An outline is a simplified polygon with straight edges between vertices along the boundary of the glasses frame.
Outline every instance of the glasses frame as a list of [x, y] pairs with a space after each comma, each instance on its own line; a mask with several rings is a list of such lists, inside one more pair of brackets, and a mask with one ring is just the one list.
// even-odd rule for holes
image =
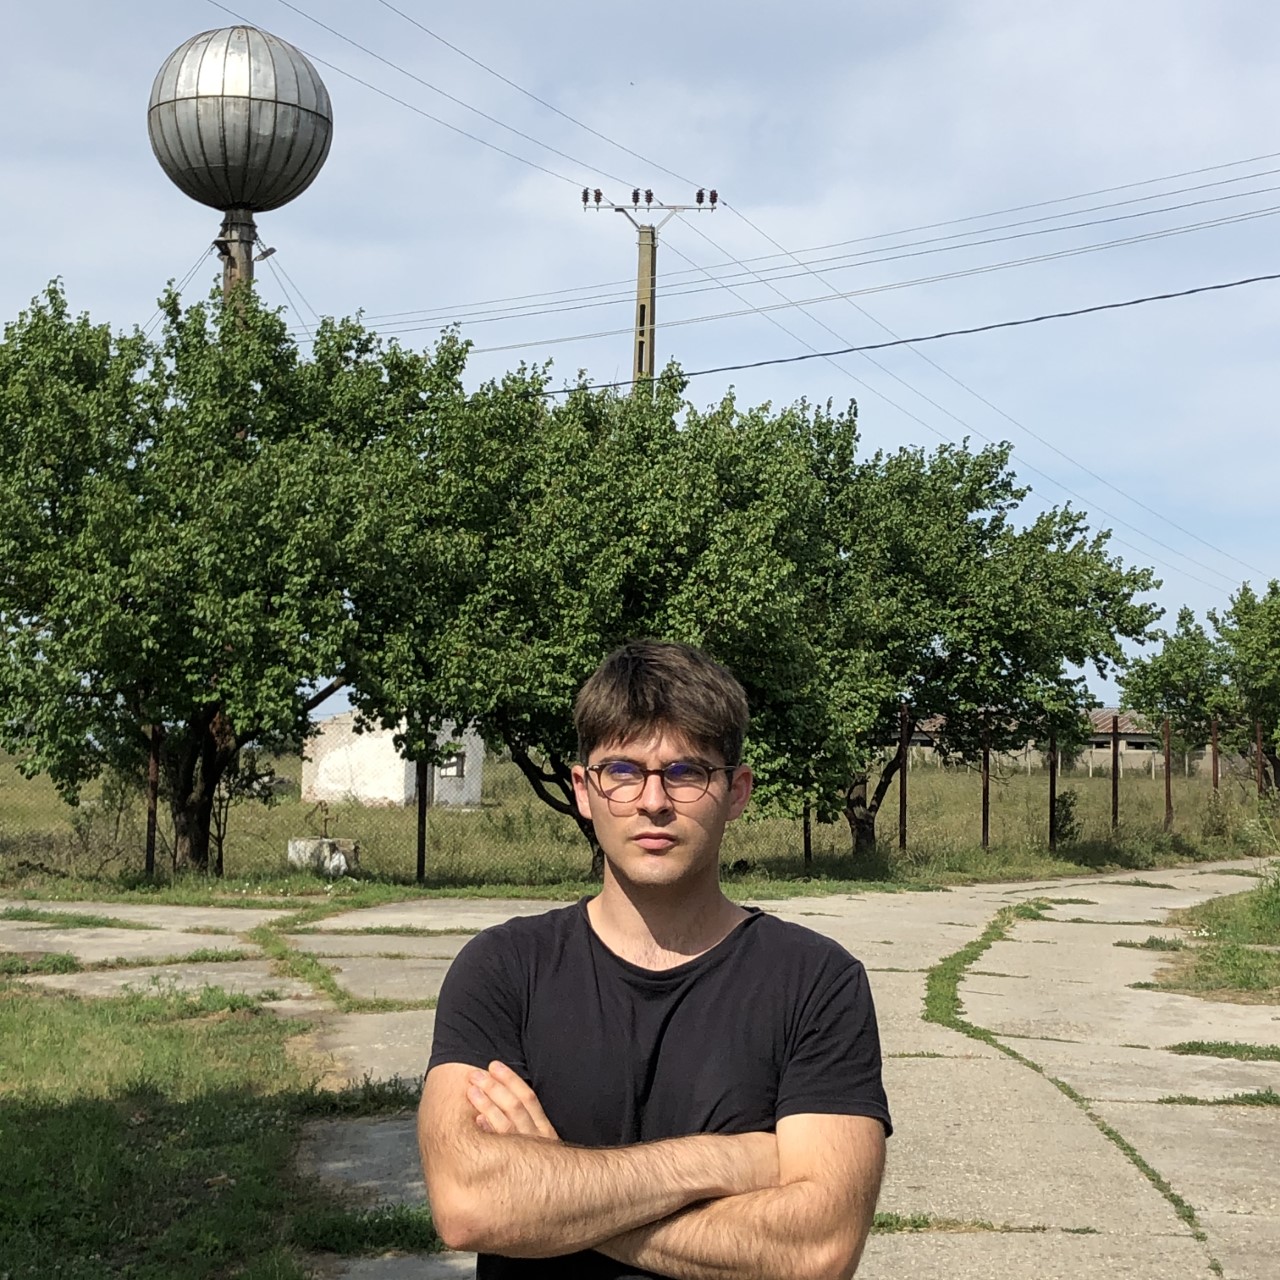
[[[698, 761], [674, 761], [660, 768], [644, 768], [630, 761], [611, 760], [596, 764], [583, 766], [586, 773], [595, 775], [595, 782], [598, 792], [607, 799], [619, 803], [633, 803], [643, 796], [649, 777], [655, 775], [660, 778], [664, 795], [673, 803], [692, 803], [709, 793], [715, 773], [722, 771], [732, 775], [741, 765], [713, 765]], [[696, 765], [708, 772], [706, 784], [696, 796], [678, 798], [672, 795], [665, 770], [676, 764]], [[607, 790], [602, 786], [601, 773], [605, 769], [620, 762], [633, 766], [641, 776], [639, 792], [631, 799], [614, 801], [616, 792], [629, 784], [624, 783]]]

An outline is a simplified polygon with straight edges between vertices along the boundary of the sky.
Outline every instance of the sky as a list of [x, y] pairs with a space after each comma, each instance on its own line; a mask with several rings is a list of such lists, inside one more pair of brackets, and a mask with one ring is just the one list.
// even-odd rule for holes
[[[0, 319], [10, 320], [56, 275], [76, 308], [122, 330], [149, 323], [165, 281], [192, 276], [187, 298], [203, 296], [219, 271], [207, 251], [220, 217], [179, 193], [153, 159], [145, 125], [151, 81], [169, 53], [196, 32], [248, 20], [312, 54], [334, 102], [333, 150], [313, 186], [289, 207], [259, 217], [260, 236], [278, 252], [259, 269], [260, 289], [304, 332], [317, 315], [355, 314], [409, 344], [426, 345], [452, 320], [475, 345], [467, 376], [477, 382], [520, 362], [553, 361], [553, 381], [626, 379], [630, 370], [636, 233], [620, 215], [581, 210], [583, 185], [621, 203], [637, 185], [667, 203], [691, 203], [696, 185], [719, 190], [720, 209], [674, 218], [660, 233], [657, 357], [693, 371], [925, 335], [1217, 284], [1280, 271], [1273, 245], [1280, 206], [1280, 80], [1274, 74], [1280, 7], [1255, 0], [1220, 7], [1189, 0], [983, 0], [700, 4], [495, 3], [459, 8], [395, 0], [227, 0], [233, 14], [207, 0], [49, 1], [7, 15], [8, 66], [0, 85], [0, 188], [8, 194], [0, 260]], [[1274, 514], [1280, 469], [1270, 412], [1280, 396], [1280, 363], [1273, 358], [1280, 280], [889, 350], [693, 377], [688, 398], [709, 405], [733, 387], [741, 403], [856, 400], [867, 449], [1009, 439], [1032, 512], [1068, 501], [1114, 532], [1115, 554], [1157, 571], [1163, 608], [1222, 609], [1242, 582], [1280, 577]]]

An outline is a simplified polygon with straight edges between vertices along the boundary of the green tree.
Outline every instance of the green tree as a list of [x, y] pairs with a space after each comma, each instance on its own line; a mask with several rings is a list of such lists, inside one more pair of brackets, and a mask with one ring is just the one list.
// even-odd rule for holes
[[1273, 790], [1280, 781], [1280, 583], [1273, 579], [1260, 596], [1247, 582], [1231, 597], [1229, 607], [1223, 612], [1210, 611], [1208, 616], [1222, 647], [1224, 665], [1235, 693], [1241, 717], [1231, 745], [1246, 753], [1253, 751], [1254, 724], [1261, 723], [1266, 785]]
[[824, 620], [821, 643], [831, 670], [847, 672], [831, 686], [842, 707], [858, 707], [840, 721], [857, 736], [843, 746], [854, 767], [823, 804], [828, 814], [838, 806], [848, 823], [856, 854], [874, 849], [876, 817], [899, 767], [900, 706], [907, 703], [912, 729], [928, 720], [939, 750], [969, 760], [980, 755], [984, 741], [998, 752], [1055, 735], [1065, 744], [1080, 733], [1080, 713], [1091, 702], [1080, 668], [1110, 669], [1122, 663], [1121, 637], [1142, 638], [1158, 613], [1137, 598], [1154, 584], [1150, 570], [1126, 568], [1107, 553], [1107, 534], [1089, 535], [1083, 516], [1068, 509], [1051, 509], [1021, 529], [1010, 518], [1025, 495], [1009, 469], [1009, 447], [908, 449], [855, 461], [856, 439], [831, 424], [816, 444], [827, 492], [829, 569], [812, 612]]
[[465, 564], [444, 613], [408, 592], [356, 605], [362, 620], [377, 611], [379, 643], [362, 654], [352, 699], [368, 718], [393, 726], [407, 717], [406, 746], [419, 750], [441, 717], [475, 725], [488, 743], [509, 751], [538, 796], [555, 810], [572, 817], [597, 852], [591, 827], [575, 813], [569, 771], [576, 752], [572, 728], [572, 696], [609, 649], [639, 635], [695, 642], [732, 667], [746, 686], [754, 712], [750, 759], [760, 772], [762, 798], [794, 787], [786, 771], [807, 731], [806, 693], [817, 680], [806, 633], [804, 567], [816, 553], [815, 521], [820, 496], [798, 424], [804, 408], [773, 414], [768, 407], [741, 411], [730, 396], [704, 413], [684, 404], [678, 374], [665, 374], [649, 394], [621, 395], [575, 388], [561, 400], [544, 395], [544, 372], [523, 370], [479, 389], [429, 446], [425, 439], [408, 443], [404, 456], [437, 480], [402, 482], [406, 529], [422, 529], [415, 493], [428, 492], [444, 471]]
[[0, 356], [0, 737], [28, 772], [47, 772], [68, 800], [107, 768], [141, 772], [153, 733], [158, 737], [180, 864], [208, 868], [211, 824], [220, 783], [245, 745], [300, 741], [324, 680], [342, 675], [360, 636], [350, 594], [378, 538], [368, 516], [380, 509], [362, 462], [422, 404], [454, 396], [461, 353], [448, 342], [436, 358], [383, 349], [357, 324], [322, 325], [309, 360], [302, 358], [279, 315], [262, 307], [251, 292], [183, 309], [173, 294], [164, 299], [164, 328], [155, 343], [138, 333], [120, 336], [69, 312], [61, 287], [54, 286], [5, 330]]
[[1168, 716], [1176, 751], [1187, 752], [1201, 748], [1210, 740], [1212, 721], [1219, 719], [1223, 728], [1236, 725], [1240, 718], [1237, 700], [1228, 680], [1225, 649], [1197, 622], [1193, 609], [1180, 608], [1175, 629], [1155, 631], [1154, 638], [1162, 644], [1159, 652], [1132, 661], [1121, 679], [1123, 708], [1139, 713], [1151, 726], [1158, 726]]

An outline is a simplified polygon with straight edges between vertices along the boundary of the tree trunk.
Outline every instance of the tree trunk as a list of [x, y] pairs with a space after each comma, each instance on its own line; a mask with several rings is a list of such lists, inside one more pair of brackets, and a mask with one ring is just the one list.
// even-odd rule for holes
[[[182, 734], [173, 734], [165, 742], [173, 753], [169, 761], [170, 803], [175, 835], [175, 868], [209, 873], [211, 834], [216, 788], [239, 748], [229, 721], [220, 708], [210, 707], [207, 714], [190, 722]], [[215, 873], [223, 874], [220, 857]]]
[[876, 848], [875, 822], [880, 808], [900, 765], [901, 757], [895, 752], [884, 764], [873, 791], [871, 790], [869, 774], [865, 773], [854, 776], [846, 791], [844, 813], [850, 829], [855, 860], [873, 855]]
[[571, 766], [553, 753], [548, 759], [547, 767], [541, 767], [534, 762], [527, 749], [508, 740], [506, 744], [513, 759], [539, 798], [556, 812], [573, 819], [591, 850], [591, 878], [597, 881], [603, 878], [604, 856], [591, 821], [582, 817], [578, 810], [573, 790]]
[[846, 791], [844, 813], [850, 829], [853, 855], [857, 859], [867, 856], [874, 852], [876, 844], [876, 834], [875, 830], [876, 810], [870, 806], [868, 798], [868, 778], [865, 773], [855, 778]]

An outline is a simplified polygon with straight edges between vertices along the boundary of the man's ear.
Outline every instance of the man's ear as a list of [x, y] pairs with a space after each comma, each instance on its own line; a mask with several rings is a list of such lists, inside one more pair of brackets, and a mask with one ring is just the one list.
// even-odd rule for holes
[[572, 766], [571, 774], [577, 808], [580, 815], [583, 819], [592, 820], [593, 816], [590, 807], [589, 779], [583, 766], [576, 764]]
[[735, 769], [729, 788], [729, 797], [730, 803], [728, 821], [737, 818], [745, 809], [752, 793], [754, 782], [754, 776], [749, 766], [741, 765]]

